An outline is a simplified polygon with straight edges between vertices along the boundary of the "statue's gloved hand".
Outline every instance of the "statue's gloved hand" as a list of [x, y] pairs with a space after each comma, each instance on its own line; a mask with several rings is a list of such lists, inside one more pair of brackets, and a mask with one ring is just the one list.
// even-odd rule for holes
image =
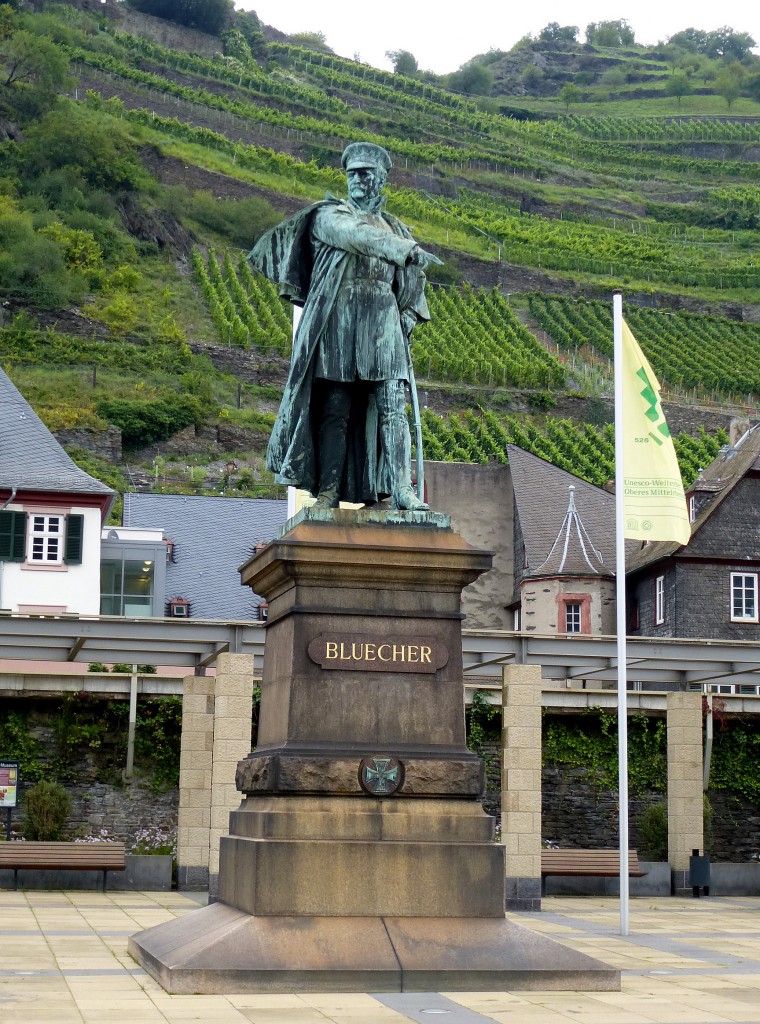
[[417, 323], [417, 317], [415, 313], [410, 310], [406, 310], [401, 314], [402, 328], [408, 339]]
[[409, 257], [409, 262], [414, 265], [419, 266], [424, 272], [431, 264], [443, 265], [443, 261], [432, 253], [417, 245], [411, 251]]

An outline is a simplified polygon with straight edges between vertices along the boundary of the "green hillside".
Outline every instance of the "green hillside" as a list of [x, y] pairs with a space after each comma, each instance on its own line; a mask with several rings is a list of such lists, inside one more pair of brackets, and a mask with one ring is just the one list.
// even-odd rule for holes
[[[92, 467], [108, 427], [121, 431], [127, 485], [173, 489], [272, 493], [262, 456], [288, 363], [291, 315], [267, 283], [254, 277], [242, 257], [262, 231], [296, 208], [343, 188], [338, 156], [349, 141], [370, 140], [388, 148], [394, 160], [387, 206], [446, 262], [431, 274], [431, 322], [415, 334], [414, 367], [426, 397], [427, 457], [501, 461], [511, 439], [598, 483], [609, 475], [609, 451], [591, 429], [600, 402], [610, 398], [610, 290], [623, 287], [630, 322], [672, 401], [706, 409], [711, 432], [732, 413], [751, 416], [760, 386], [758, 223], [760, 216], [760, 64], [739, 32], [718, 40], [687, 35], [653, 49], [597, 32], [594, 43], [540, 36], [482, 56], [449, 77], [385, 72], [288, 39], [242, 15], [220, 37], [204, 36], [196, 53], [172, 24], [131, 14], [127, 33], [121, 4], [92, 12], [83, 4], [46, 4], [34, 12], [0, 4], [0, 53], [7, 79], [0, 91], [0, 294], [0, 362], [43, 417]], [[718, 445], [701, 434], [678, 442], [686, 479]], [[551, 415], [567, 398], [578, 402], [578, 422]]]

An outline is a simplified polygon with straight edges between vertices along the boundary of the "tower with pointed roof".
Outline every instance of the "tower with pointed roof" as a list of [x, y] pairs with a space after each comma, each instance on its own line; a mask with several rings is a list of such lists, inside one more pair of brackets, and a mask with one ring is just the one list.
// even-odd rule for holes
[[519, 608], [520, 630], [545, 635], [568, 634], [613, 634], [615, 629], [614, 524], [614, 499], [610, 494], [511, 444], [508, 449], [516, 503], [515, 536], [516, 589], [513, 605]]

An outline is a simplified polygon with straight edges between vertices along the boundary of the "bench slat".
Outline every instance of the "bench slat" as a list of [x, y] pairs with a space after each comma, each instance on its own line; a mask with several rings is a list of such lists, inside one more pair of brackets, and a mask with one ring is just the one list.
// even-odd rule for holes
[[[618, 850], [543, 850], [541, 856], [541, 872], [543, 877], [550, 875], [567, 875], [617, 877], [620, 872], [620, 855]], [[629, 876], [642, 877], [647, 873], [640, 869], [637, 851], [629, 850]]]
[[125, 870], [125, 843], [115, 843], [35, 842], [14, 842], [0, 844], [0, 868], [9, 868], [93, 870]]

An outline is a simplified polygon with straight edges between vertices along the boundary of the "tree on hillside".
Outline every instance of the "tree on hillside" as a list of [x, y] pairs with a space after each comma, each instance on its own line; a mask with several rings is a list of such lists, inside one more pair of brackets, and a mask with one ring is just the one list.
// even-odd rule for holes
[[558, 22], [552, 22], [543, 28], [537, 37], [539, 42], [553, 45], [565, 43], [576, 43], [579, 32], [578, 26], [560, 26]]
[[61, 168], [75, 168], [91, 188], [114, 192], [142, 189], [148, 187], [150, 179], [140, 160], [136, 144], [131, 140], [127, 126], [119, 122], [103, 125], [96, 121], [80, 106], [64, 109], [55, 109], [29, 128], [19, 154], [23, 170], [27, 177], [34, 178]]
[[674, 48], [693, 52], [702, 53], [706, 53], [707, 33], [693, 28], [688, 28], [673, 35], [668, 38], [668, 45]]
[[211, 34], [217, 35], [231, 24], [234, 12], [234, 0], [130, 0], [131, 6], [144, 13], [192, 27]]
[[247, 41], [243, 35], [237, 28], [233, 28], [222, 33], [223, 52], [225, 56], [231, 57], [245, 64], [252, 60], [252, 54]]
[[449, 87], [454, 90], [465, 94], [485, 96], [490, 94], [493, 84], [494, 76], [490, 67], [474, 61], [469, 61], [449, 76]]
[[727, 25], [712, 32], [707, 32], [693, 28], [688, 28], [670, 37], [668, 41], [669, 45], [682, 48], [694, 52], [703, 54], [712, 59], [723, 57], [740, 60], [744, 59], [756, 43], [748, 33], [738, 32]]
[[707, 45], [707, 56], [714, 57], [732, 58], [740, 61], [744, 59], [756, 44], [754, 39], [747, 33], [737, 32], [727, 25], [708, 34]]
[[726, 73], [722, 75], [716, 80], [714, 88], [716, 94], [722, 97], [726, 101], [729, 112], [734, 101], [739, 97], [741, 89], [739, 79], [733, 74]]
[[290, 34], [288, 37], [289, 42], [293, 45], [299, 46], [319, 52], [327, 54], [333, 54], [334, 50], [327, 44], [325, 34], [319, 30], [315, 32], [301, 32]]
[[5, 89], [23, 84], [35, 83], [45, 88], [56, 89], [63, 85], [68, 67], [68, 58], [58, 46], [43, 37], [22, 30], [9, 35], [0, 44], [0, 59], [2, 59], [5, 78], [0, 84]]
[[411, 77], [415, 76], [419, 69], [417, 60], [411, 52], [403, 49], [386, 51], [385, 55], [391, 62], [395, 74], [405, 75]]
[[267, 43], [263, 33], [261, 22], [254, 11], [238, 11], [235, 15], [234, 27], [242, 34], [249, 47], [252, 56], [255, 60], [262, 61], [266, 59], [267, 51]]
[[685, 73], [681, 71], [677, 71], [670, 76], [665, 85], [665, 92], [667, 96], [676, 98], [680, 111], [681, 102], [682, 98], [692, 94], [693, 90], [692, 86]]
[[559, 92], [558, 97], [565, 105], [567, 112], [571, 104], [580, 102], [582, 98], [581, 90], [574, 84], [570, 82], [565, 84]]
[[17, 20], [15, 10], [8, 4], [0, 4], [0, 39], [4, 39], [13, 34], [17, 27]]
[[585, 32], [586, 42], [590, 44], [605, 47], [618, 47], [634, 45], [635, 41], [634, 31], [625, 18], [615, 21], [605, 21], [587, 24]]
[[760, 102], [760, 73], [757, 73], [748, 78], [745, 84], [745, 91], [755, 100]]

